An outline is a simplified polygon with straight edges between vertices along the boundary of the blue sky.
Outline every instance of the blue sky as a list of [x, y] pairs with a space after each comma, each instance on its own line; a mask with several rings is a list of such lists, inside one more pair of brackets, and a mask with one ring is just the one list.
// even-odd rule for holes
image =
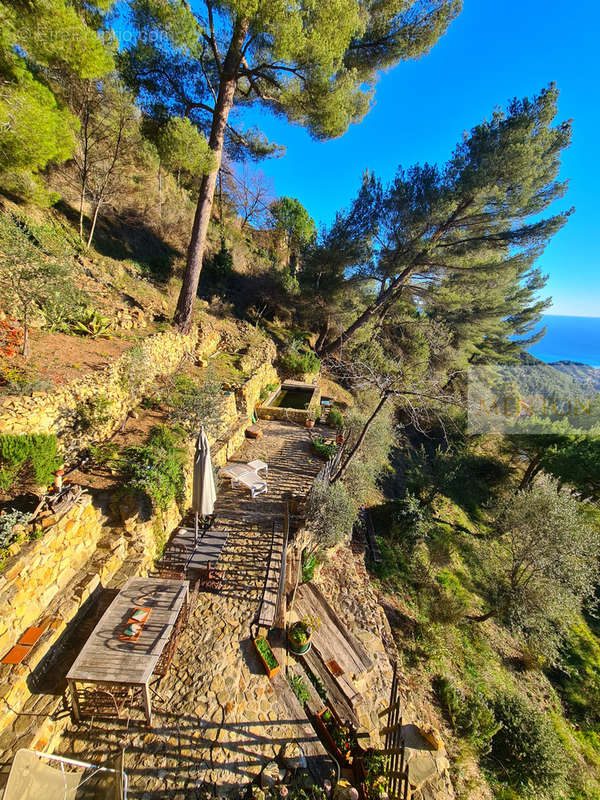
[[257, 109], [245, 115], [245, 122], [258, 125], [268, 137], [287, 147], [284, 157], [263, 162], [260, 168], [272, 178], [277, 194], [298, 197], [318, 223], [330, 221], [337, 209], [347, 206], [359, 187], [362, 171], [368, 167], [384, 180], [392, 177], [400, 163], [406, 166], [419, 161], [445, 162], [462, 134], [510, 98], [533, 94], [553, 80], [560, 90], [559, 119], [574, 118], [573, 144], [563, 159], [562, 177], [571, 179], [568, 195], [556, 208], [577, 207], [566, 227], [552, 241], [539, 263], [550, 276], [547, 289], [554, 301], [550, 314], [600, 316], [600, 224], [600, 159], [598, 144], [600, 137], [599, 49], [600, 5], [594, 0], [575, 0], [567, 4], [554, 0], [464, 0], [464, 11], [428, 56], [418, 61], [405, 63], [380, 77], [373, 109], [360, 125], [354, 126], [339, 140], [317, 143], [302, 129]]

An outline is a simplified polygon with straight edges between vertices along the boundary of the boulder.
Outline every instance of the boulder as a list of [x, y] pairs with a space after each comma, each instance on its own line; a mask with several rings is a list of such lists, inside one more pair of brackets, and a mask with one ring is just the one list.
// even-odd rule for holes
[[280, 779], [278, 762], [272, 761], [265, 766], [261, 775], [261, 788], [266, 789], [273, 787]]

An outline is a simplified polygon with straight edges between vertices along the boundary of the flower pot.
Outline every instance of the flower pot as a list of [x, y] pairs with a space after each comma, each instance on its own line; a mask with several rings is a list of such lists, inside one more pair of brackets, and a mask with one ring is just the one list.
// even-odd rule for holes
[[294, 623], [288, 632], [288, 642], [290, 651], [295, 655], [302, 655], [307, 653], [310, 649], [312, 644], [311, 639], [311, 633], [308, 633], [307, 638], [305, 642], [301, 644], [293, 640], [290, 636], [290, 632], [295, 628], [301, 624], [299, 623]]
[[305, 427], [310, 428], [314, 427], [315, 421], [311, 419], [306, 419], [305, 423]]
[[[265, 637], [258, 637], [253, 640], [255, 648], [269, 678], [273, 678], [280, 670], [280, 666], [268, 642]], [[266, 655], [263, 655], [262, 651], [266, 651]]]

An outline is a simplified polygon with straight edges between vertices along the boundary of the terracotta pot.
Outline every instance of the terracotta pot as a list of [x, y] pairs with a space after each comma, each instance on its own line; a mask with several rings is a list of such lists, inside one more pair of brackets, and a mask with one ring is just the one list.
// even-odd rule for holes
[[314, 427], [315, 422], [311, 419], [306, 419], [305, 423], [305, 427], [310, 428]]

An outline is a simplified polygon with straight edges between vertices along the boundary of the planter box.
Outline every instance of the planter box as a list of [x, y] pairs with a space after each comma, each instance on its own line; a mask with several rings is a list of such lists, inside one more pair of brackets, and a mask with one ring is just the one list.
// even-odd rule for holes
[[351, 763], [352, 753], [349, 751], [343, 753], [333, 738], [327, 726], [322, 717], [326, 712], [330, 713], [337, 725], [341, 726], [342, 723], [339, 717], [331, 707], [325, 705], [313, 719], [313, 724], [322, 741], [333, 756], [341, 765], [347, 765]]
[[[260, 659], [269, 678], [273, 678], [280, 670], [280, 666], [268, 642], [265, 637], [258, 637], [253, 640], [256, 651]], [[265, 642], [275, 662], [275, 666], [271, 667], [269, 666], [259, 649], [258, 645], [258, 641]]]

